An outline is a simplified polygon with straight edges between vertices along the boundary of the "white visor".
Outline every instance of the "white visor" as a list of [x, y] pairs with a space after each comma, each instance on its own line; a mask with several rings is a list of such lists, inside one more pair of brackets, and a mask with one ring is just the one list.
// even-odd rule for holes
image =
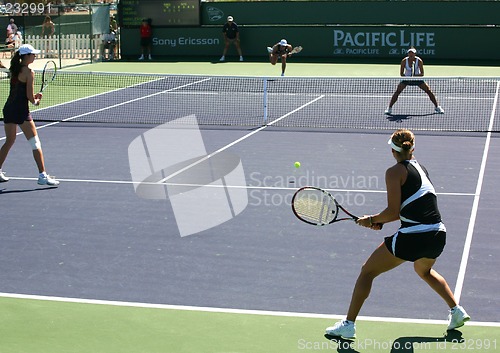
[[[388, 141], [388, 144], [391, 145], [391, 148], [396, 151], [398, 152], [402, 152], [403, 150], [403, 148], [396, 145], [392, 140], [392, 138], [391, 137]], [[413, 151], [415, 147], [415, 143], [414, 143], [411, 150]]]

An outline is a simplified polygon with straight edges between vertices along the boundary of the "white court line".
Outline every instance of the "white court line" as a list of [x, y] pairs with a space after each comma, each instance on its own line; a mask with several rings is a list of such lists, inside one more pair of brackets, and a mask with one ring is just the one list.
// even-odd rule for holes
[[[201, 187], [214, 188], [227, 188], [257, 190], [274, 190], [278, 191], [285, 190], [290, 190], [294, 191], [299, 188], [296, 186], [285, 187], [273, 186], [232, 185], [202, 184], [180, 183], [171, 183], [165, 182], [164, 185], [173, 186], [190, 187], [197, 188]], [[121, 180], [109, 180], [87, 179], [64, 179], [58, 178], [56, 179], [62, 182], [89, 183], [105, 184], [146, 185], [158, 185], [158, 182], [145, 182]], [[386, 194], [386, 190], [355, 189], [326, 188], [324, 189], [331, 192], [368, 193], [377, 193]], [[473, 193], [451, 192], [438, 192], [435, 194], [442, 196], [468, 196], [466, 197], [477, 196]], [[12, 180], [24, 180], [35, 181], [39, 179], [30, 177], [16, 177], [8, 176]]]
[[[0, 297], [7, 298], [69, 303], [96, 305], [103, 305], [123, 307], [143, 308], [168, 310], [191, 311], [235, 314], [256, 315], [267, 316], [286, 317], [305, 318], [332, 319], [336, 320], [344, 318], [345, 315], [322, 314], [312, 313], [289, 312], [224, 308], [191, 306], [129, 302], [88, 299], [47, 296], [33, 295], [10, 293], [0, 293]], [[446, 320], [400, 318], [359, 316], [358, 320], [364, 321], [426, 324], [436, 324], [445, 325], [449, 322]], [[500, 327], [500, 323], [496, 322], [480, 322], [470, 321], [465, 325], [469, 326]]]
[[157, 182], [159, 184], [163, 183], [168, 180], [199, 164], [200, 163], [205, 161], [223, 151], [231, 147], [270, 126], [285, 118], [323, 98], [325, 96], [320, 94], [320, 96], [308, 102], [284, 115], [253, 131], [217, 150], [211, 153], [191, 164], [171, 174]]
[[491, 132], [493, 127], [500, 88], [500, 80], [497, 84], [495, 98], [493, 104], [493, 108], [491, 113], [488, 131], [485, 142], [480, 170], [479, 174], [470, 218], [463, 252], [455, 288], [454, 295], [457, 302], [459, 303], [462, 292], [466, 270], [468, 262], [470, 250], [478, 209], [484, 176], [491, 138]]

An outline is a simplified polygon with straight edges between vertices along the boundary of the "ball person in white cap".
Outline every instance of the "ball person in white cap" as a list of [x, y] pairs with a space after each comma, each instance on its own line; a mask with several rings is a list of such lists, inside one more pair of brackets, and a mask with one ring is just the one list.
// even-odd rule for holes
[[240, 45], [240, 37], [238, 25], [234, 21], [233, 16], [228, 16], [227, 21], [224, 25], [222, 31], [224, 39], [225, 45], [222, 57], [221, 55], [220, 61], [225, 61], [225, 57], [230, 45], [234, 44], [239, 55], [239, 61], [243, 61], [242, 51]]
[[44, 158], [39, 137], [29, 109], [29, 103], [38, 106], [42, 98], [42, 93], [34, 93], [34, 71], [28, 66], [34, 62], [36, 55], [41, 52], [28, 44], [23, 44], [17, 50], [11, 60], [9, 71], [11, 75], [10, 82], [10, 90], [9, 95], [3, 109], [4, 125], [6, 139], [4, 144], [0, 149], [0, 182], [7, 182], [9, 179], [2, 170], [2, 166], [5, 161], [8, 154], [16, 139], [17, 130], [17, 126], [19, 126], [32, 148], [34, 158], [39, 171], [38, 184], [42, 185], [57, 186], [59, 182], [47, 174], [45, 169]]
[[[390, 115], [392, 114], [392, 108], [402, 91], [409, 85], [416, 85], [426, 93], [435, 107], [435, 112], [442, 115], [444, 112], [443, 108], [438, 103], [434, 94], [427, 83], [422, 80], [402, 80], [399, 84], [391, 99], [388, 107], [385, 111], [385, 114]], [[424, 77], [424, 72], [423, 62], [420, 57], [416, 56], [417, 51], [414, 47], [410, 47], [407, 51], [407, 56], [402, 59], [400, 66], [400, 77]]]
[[292, 51], [292, 45], [288, 44], [287, 39], [282, 39], [272, 47], [267, 47], [269, 54], [270, 61], [272, 65], [276, 65], [278, 58], [281, 58], [282, 67], [282, 71], [281, 76], [285, 75], [287, 60], [288, 56], [291, 56], [290, 52]]

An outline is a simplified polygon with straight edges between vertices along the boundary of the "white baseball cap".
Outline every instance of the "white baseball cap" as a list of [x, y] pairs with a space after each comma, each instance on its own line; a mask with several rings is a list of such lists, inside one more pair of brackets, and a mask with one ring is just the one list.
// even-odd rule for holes
[[227, 19], [228, 23], [229, 22], [233, 21], [233, 17], [232, 16], [228, 16]]
[[41, 51], [34, 48], [34, 47], [29, 44], [24, 44], [20, 46], [18, 50], [20, 55], [33, 54], [39, 54]]
[[411, 48], [407, 50], [407, 53], [411, 52], [416, 53], [417, 52], [415, 48]]
[[286, 46], [288, 44], [286, 39], [283, 39], [278, 43], [282, 46]]

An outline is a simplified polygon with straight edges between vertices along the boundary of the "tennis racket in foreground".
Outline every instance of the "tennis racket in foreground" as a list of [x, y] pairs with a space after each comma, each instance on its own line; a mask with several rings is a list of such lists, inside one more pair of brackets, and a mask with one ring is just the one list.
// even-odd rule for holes
[[[302, 221], [309, 224], [321, 226], [344, 220], [349, 220], [356, 221], [359, 217], [352, 214], [339, 204], [335, 198], [328, 192], [320, 188], [309, 186], [300, 188], [296, 191], [292, 199], [292, 209], [296, 217]], [[338, 218], [340, 209], [348, 216], [346, 217]]]
[[41, 94], [49, 84], [50, 83], [55, 79], [57, 71], [56, 63], [55, 62], [51, 60], [46, 63], [43, 70], [42, 75], [42, 82], [40, 92]]
[[302, 46], [298, 46], [296, 47], [295, 47], [291, 50], [289, 54], [295, 54], [300, 52], [304, 49], [303, 48]]

